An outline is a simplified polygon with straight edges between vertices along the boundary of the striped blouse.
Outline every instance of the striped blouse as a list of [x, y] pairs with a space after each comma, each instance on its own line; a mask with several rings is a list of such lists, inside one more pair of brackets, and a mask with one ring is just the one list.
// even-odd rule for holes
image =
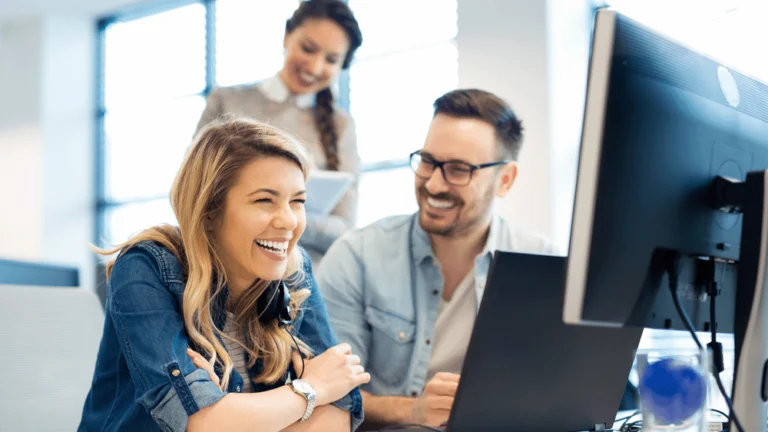
[[234, 369], [243, 379], [243, 393], [249, 393], [253, 391], [251, 381], [249, 377], [245, 351], [241, 344], [244, 340], [242, 333], [236, 322], [234, 314], [228, 311], [225, 326], [222, 332], [228, 337], [222, 338], [226, 349], [232, 360]]

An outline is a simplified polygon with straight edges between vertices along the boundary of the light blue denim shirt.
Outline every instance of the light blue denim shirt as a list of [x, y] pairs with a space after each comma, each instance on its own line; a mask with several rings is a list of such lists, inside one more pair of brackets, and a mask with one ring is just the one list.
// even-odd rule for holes
[[[326, 303], [334, 330], [340, 341], [349, 343], [373, 379], [361, 389], [376, 395], [418, 396], [425, 387], [432, 347], [428, 341], [434, 337], [436, 319], [444, 282], [439, 263], [434, 256], [429, 238], [418, 222], [418, 214], [386, 218], [366, 227], [347, 233], [330, 248], [316, 272], [317, 281]], [[494, 251], [499, 250], [539, 254], [557, 254], [556, 248], [544, 238], [511, 227], [503, 218], [495, 216], [492, 221], [486, 245], [481, 254], [476, 257], [474, 266], [476, 298], [481, 300], [487, 275]]]

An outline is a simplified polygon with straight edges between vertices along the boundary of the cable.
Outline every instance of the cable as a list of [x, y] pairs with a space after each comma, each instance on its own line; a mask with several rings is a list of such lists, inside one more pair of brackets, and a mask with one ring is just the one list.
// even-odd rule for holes
[[712, 359], [713, 373], [718, 374], [724, 371], [725, 367], [724, 365], [722, 344], [717, 341], [716, 301], [716, 298], [718, 294], [716, 264], [715, 260], [708, 260], [705, 265], [706, 271], [704, 278], [705, 283], [708, 283], [707, 289], [707, 293], [710, 299], [710, 319], [711, 341], [707, 346], [712, 352]]
[[[719, 373], [724, 370], [722, 345], [716, 341], [716, 314], [715, 299], [717, 295], [716, 281], [713, 276], [710, 288], [710, 312], [711, 342], [709, 346], [713, 351], [713, 358], [714, 366], [712, 370], [717, 386], [729, 409], [732, 418], [738, 430], [744, 432], [744, 429], [739, 420], [733, 407], [732, 401], [728, 395], [723, 384]], [[713, 261], [712, 266], [716, 265]]]
[[[624, 423], [617, 429], [608, 429], [605, 431], [618, 432], [640, 432], [642, 429], [642, 419], [631, 422], [629, 420], [641, 414], [641, 412], [639, 409], [630, 415], [613, 420], [615, 424], [623, 421]], [[716, 413], [726, 418], [730, 417], [725, 413], [717, 409], [710, 408], [710, 412]]]
[[641, 414], [640, 410], [637, 410], [631, 415], [616, 421], [624, 420], [624, 423], [620, 426], [619, 430], [623, 432], [627, 431], [627, 427], [633, 427], [630, 425], [633, 425], [638, 422], [636, 422], [628, 423], [630, 419], [631, 419], [636, 416]]
[[620, 432], [641, 432], [642, 430], [642, 420], [639, 420], [634, 422], [630, 423], [623, 428]]
[[622, 425], [620, 429], [616, 430], [612, 431], [619, 432], [641, 432], [643, 423], [642, 419], [641, 419]]
[[386, 431], [397, 430], [405, 428], [419, 428], [430, 431], [439, 432], [444, 432], [444, 430], [442, 429], [426, 425], [413, 423], [401, 423], [397, 424], [393, 424], [377, 430], [380, 432]]
[[640, 414], [640, 410], [636, 410], [631, 414], [627, 416], [619, 418], [614, 420], [614, 423], [617, 423], [623, 421], [627, 421], [633, 417], [634, 417]]
[[298, 379], [302, 379], [303, 375], [305, 369], [304, 356], [301, 352], [299, 345], [296, 340], [292, 333], [287, 329], [286, 330], [293, 341], [299, 354], [301, 358], [301, 362], [302, 368], [301, 372], [299, 375]]
[[[629, 419], [630, 419], [640, 414], [639, 410], [629, 416], [623, 417], [615, 420], [615, 424], [621, 421], [625, 422], [617, 429], [607, 429], [606, 432], [641, 432], [643, 423], [642, 419], [641, 419], [628, 423]], [[710, 408], [709, 411], [719, 414], [727, 419], [728, 415], [722, 411], [715, 409]], [[717, 423], [711, 420], [707, 423], [711, 425]]]
[[676, 267], [677, 261], [675, 258], [667, 270], [669, 278], [669, 286], [673, 300], [674, 305], [678, 313], [686, 328], [691, 335], [698, 349], [703, 351], [703, 347], [697, 336], [693, 325], [681, 304], [677, 290], [678, 290], [677, 268]]
[[[677, 259], [672, 259], [668, 267], [667, 271], [669, 279], [669, 286], [675, 307], [686, 328], [691, 335], [695, 343], [699, 350], [703, 350], [703, 347], [697, 336], [693, 325], [681, 304], [677, 290], [678, 288]], [[731, 414], [731, 416], [737, 428], [741, 432], [745, 432], [734, 411], [731, 400], [727, 395], [721, 381], [718, 373], [712, 372], [721, 393], [725, 399]], [[711, 305], [710, 309], [712, 326], [714, 328], [714, 311]], [[714, 261], [711, 265], [715, 266]]]

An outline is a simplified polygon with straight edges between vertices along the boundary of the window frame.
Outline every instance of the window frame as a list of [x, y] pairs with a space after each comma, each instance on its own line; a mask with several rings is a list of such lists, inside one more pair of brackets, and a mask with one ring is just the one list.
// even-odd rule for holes
[[215, 78], [215, 50], [212, 49], [215, 35], [211, 30], [215, 28], [215, 0], [173, 0], [151, 5], [129, 7], [121, 10], [117, 13], [97, 20], [96, 44], [96, 83], [95, 94], [96, 98], [95, 129], [96, 139], [95, 170], [95, 197], [94, 240], [98, 246], [106, 237], [107, 215], [110, 210], [123, 206], [167, 198], [167, 196], [150, 196], [121, 200], [115, 200], [108, 198], [106, 190], [107, 172], [107, 165], [106, 156], [107, 152], [105, 120], [107, 114], [105, 93], [106, 59], [106, 32], [109, 26], [121, 22], [127, 22], [147, 17], [194, 4], [202, 4], [206, 11], [206, 40], [205, 55], [206, 71], [205, 75], [206, 83], [202, 92], [194, 93], [186, 96], [201, 96], [205, 99], [213, 87]]

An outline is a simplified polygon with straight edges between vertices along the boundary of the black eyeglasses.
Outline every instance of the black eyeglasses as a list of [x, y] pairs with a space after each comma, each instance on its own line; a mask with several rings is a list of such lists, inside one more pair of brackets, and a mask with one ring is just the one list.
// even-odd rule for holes
[[410, 154], [410, 165], [417, 177], [424, 179], [429, 179], [432, 175], [435, 168], [440, 168], [444, 179], [447, 183], [456, 186], [464, 186], [470, 183], [473, 173], [477, 170], [495, 166], [504, 165], [510, 162], [509, 160], [504, 160], [477, 165], [473, 165], [466, 162], [458, 161], [438, 161], [427, 155], [422, 155], [420, 151], [416, 151]]

